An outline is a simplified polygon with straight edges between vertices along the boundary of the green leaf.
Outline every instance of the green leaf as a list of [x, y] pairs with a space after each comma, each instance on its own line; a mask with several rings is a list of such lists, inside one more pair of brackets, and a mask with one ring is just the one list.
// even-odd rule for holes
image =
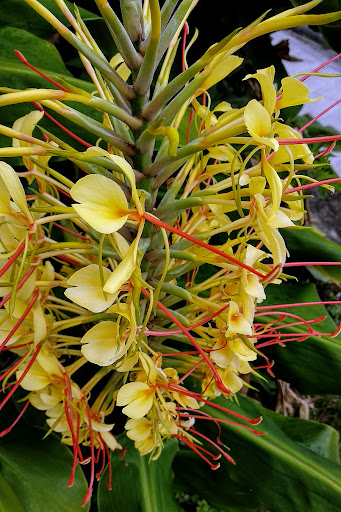
[[[43, 440], [45, 430], [27, 427], [21, 428], [16, 428], [9, 434], [0, 440], [0, 512], [82, 512], [88, 510], [88, 507], [82, 507], [82, 502], [87, 491], [87, 486], [85, 478], [80, 468], [76, 469], [74, 485], [69, 489], [68, 485], [73, 459], [71, 452], [66, 446], [61, 444], [59, 438], [52, 434]], [[7, 506], [10, 500], [11, 506]]]
[[[286, 229], [281, 231], [292, 259], [295, 261], [330, 261], [341, 262], [341, 246], [329, 240], [316, 228], [300, 227]], [[317, 266], [311, 267], [334, 281], [341, 282], [341, 264], [334, 266]]]
[[[266, 356], [275, 361], [273, 369], [276, 377], [289, 382], [302, 393], [311, 395], [318, 394], [336, 394], [340, 393], [341, 355], [341, 335], [334, 338], [323, 336], [319, 337], [311, 336], [303, 342], [288, 342], [284, 348], [276, 345], [263, 349]], [[283, 284], [279, 285], [270, 285], [266, 287], [267, 301], [261, 305], [271, 305], [306, 302], [317, 302], [321, 300], [313, 284]], [[323, 305], [315, 305], [284, 308], [280, 309], [300, 316], [305, 319], [309, 320], [323, 316], [328, 317], [322, 322], [312, 326], [319, 332], [332, 332], [336, 330], [336, 325]], [[287, 328], [289, 332], [305, 332], [298, 326]], [[269, 315], [265, 315], [258, 319], [265, 322], [275, 319]]]
[[[45, 38], [51, 36], [55, 31], [55, 29], [22, 0], [1, 0], [1, 6], [0, 10], [1, 14], [0, 21], [0, 28], [7, 27], [13, 27], [27, 30], [37, 36]], [[40, 0], [41, 5], [42, 4], [60, 20], [67, 25], [69, 25], [66, 19], [61, 13], [54, 0]], [[100, 19], [97, 15], [85, 9], [80, 8], [80, 13], [84, 21]], [[72, 3], [65, 0], [65, 2], [73, 14], [74, 12]]]
[[172, 461], [178, 448], [177, 442], [173, 439], [166, 444], [159, 458], [155, 461], [149, 461], [149, 455], [141, 456], [132, 443], [124, 434], [118, 438], [121, 445], [127, 448], [124, 458], [120, 457], [114, 452], [111, 458], [112, 470], [112, 490], [107, 490], [108, 478], [108, 469], [104, 472], [99, 484], [98, 495], [98, 504], [99, 512], [111, 512], [115, 510], [125, 512], [176, 512], [180, 510], [175, 500], [172, 489], [173, 474], [171, 468]]
[[6, 512], [10, 510], [13, 512], [26, 512], [19, 500], [17, 496], [11, 486], [0, 472], [0, 512]]
[[[213, 472], [194, 454], [186, 449], [181, 449], [176, 456], [173, 466], [176, 477], [175, 484], [183, 492], [200, 494], [213, 506], [223, 511], [236, 511], [251, 512], [263, 507], [268, 511], [275, 512], [301, 511], [318, 512], [338, 512], [341, 508], [341, 466], [335, 462], [337, 451], [337, 432], [328, 426], [301, 419], [284, 417], [262, 407], [260, 403], [244, 396], [238, 396], [239, 405], [222, 398], [216, 401], [221, 405], [252, 418], [262, 415], [264, 420], [256, 429], [260, 431], [267, 431], [266, 435], [258, 435], [237, 426], [221, 424], [220, 440], [231, 447], [230, 453], [236, 461], [236, 466], [221, 458], [221, 468]], [[198, 422], [195, 427], [215, 442], [218, 435], [217, 427], [211, 422]], [[203, 410], [218, 419], [231, 420], [231, 416], [211, 406], [205, 406]]]

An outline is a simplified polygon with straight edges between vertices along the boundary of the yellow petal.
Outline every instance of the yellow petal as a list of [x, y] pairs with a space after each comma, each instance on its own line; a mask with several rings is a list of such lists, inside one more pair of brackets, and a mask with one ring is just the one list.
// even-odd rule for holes
[[86, 359], [91, 362], [100, 366], [108, 366], [112, 364], [123, 356], [127, 349], [125, 341], [121, 342], [117, 328], [117, 323], [110, 321], [103, 321], [91, 328], [83, 337], [80, 342], [84, 344], [81, 349], [81, 350]]
[[118, 292], [122, 285], [127, 281], [128, 281], [132, 273], [135, 270], [136, 264], [138, 241], [139, 240], [135, 239], [123, 259], [112, 273], [108, 280], [105, 284], [104, 291], [113, 294]]
[[271, 119], [269, 114], [263, 105], [254, 99], [247, 104], [245, 108], [244, 115], [245, 124], [248, 130], [254, 134], [259, 137], [264, 137], [268, 136], [271, 129]]
[[[312, 164], [314, 160], [313, 155], [307, 144], [290, 144], [290, 146], [287, 146], [291, 153], [294, 160], [302, 158], [305, 163]], [[277, 134], [280, 139], [302, 139], [302, 135], [295, 130], [291, 127], [287, 125], [276, 122], [274, 125], [274, 133]], [[272, 165], [289, 162], [290, 158], [287, 149], [282, 146], [280, 146], [277, 152], [271, 156], [269, 160]]]
[[188, 407], [194, 409], [199, 409], [199, 405], [196, 399], [194, 398], [181, 393], [173, 392], [173, 396], [176, 401], [183, 407]]
[[242, 361], [252, 361], [257, 359], [257, 353], [245, 345], [245, 344], [240, 338], [236, 338], [236, 339], [231, 341], [231, 348], [238, 356]]
[[243, 316], [239, 311], [239, 307], [234, 301], [230, 301], [229, 304], [228, 316], [229, 322], [229, 329], [234, 332], [247, 335], [252, 335], [251, 327], [249, 323]]
[[[117, 293], [104, 295], [100, 278], [99, 265], [92, 264], [75, 272], [69, 279], [67, 283], [75, 288], [67, 288], [64, 293], [71, 300], [77, 304], [95, 313], [102, 312], [111, 306], [117, 297]], [[109, 269], [104, 267], [103, 270], [104, 284], [109, 279], [111, 272]]]
[[304, 84], [295, 78], [290, 77], [286, 77], [281, 81], [282, 85], [282, 90], [283, 90], [281, 98], [277, 102], [277, 108], [280, 109], [285, 108], [291, 106], [300, 105], [309, 102], [313, 102], [319, 100], [324, 96], [314, 99], [309, 99], [308, 96], [309, 92], [309, 88]]
[[117, 449], [122, 449], [122, 447], [118, 442], [114, 436], [111, 432], [103, 431], [101, 433], [101, 437], [106, 445], [113, 451]]
[[152, 423], [148, 419], [143, 417], [139, 419], [130, 419], [126, 422], [125, 427], [127, 431], [126, 436], [135, 441], [141, 441], [145, 439], [150, 435], [152, 428]]
[[[44, 116], [44, 112], [42, 112], [35, 110], [24, 116], [19, 118], [15, 121], [13, 125], [13, 129], [19, 132], [23, 133], [27, 135], [32, 136], [33, 131], [37, 124], [42, 118]], [[13, 147], [25, 146], [31, 146], [31, 143], [16, 139], [13, 139], [13, 144], [12, 142]]]
[[282, 182], [277, 173], [273, 168], [268, 162], [266, 158], [262, 158], [262, 167], [265, 176], [269, 184], [272, 194], [272, 209], [271, 213], [270, 220], [274, 218], [279, 208], [281, 202], [282, 192]]
[[134, 382], [124, 385], [119, 391], [117, 397], [117, 406], [127, 406], [123, 408], [122, 412], [132, 419], [139, 419], [146, 415], [153, 406], [153, 402], [154, 390], [145, 383], [141, 382]]
[[[30, 391], [36, 391], [44, 388], [52, 382], [53, 377], [42, 368], [40, 364], [36, 360], [34, 362], [20, 384], [23, 389]], [[16, 373], [17, 380], [19, 380], [24, 372], [26, 366], [19, 369]]]
[[243, 381], [235, 372], [228, 369], [227, 368], [222, 376], [222, 381], [226, 388], [229, 389], [232, 393], [236, 393], [237, 392], [241, 389], [243, 385]]
[[264, 107], [270, 115], [273, 113], [276, 103], [277, 94], [273, 84], [274, 70], [274, 66], [269, 66], [271, 67], [261, 70], [257, 70], [257, 73], [251, 75], [247, 75], [244, 80], [251, 78], [256, 79], [259, 83], [261, 87], [262, 94]]
[[75, 211], [92, 227], [101, 233], [111, 233], [116, 231], [122, 227], [126, 221], [129, 212], [126, 198], [122, 190], [117, 183], [103, 176], [97, 175], [87, 175], [79, 180], [71, 189], [70, 193], [73, 199], [82, 204], [73, 204]]
[[29, 220], [33, 222], [33, 219], [29, 211], [26, 200], [25, 192], [19, 178], [14, 170], [11, 166], [4, 162], [0, 162], [0, 175], [8, 191], [14, 202], [26, 216]]
[[[204, 72], [212, 69], [209, 76], [200, 87], [200, 91], [207, 90], [214, 85], [222, 80], [242, 63], [243, 59], [234, 55], [229, 55], [217, 54], [212, 60], [208, 66], [206, 67]], [[197, 95], [201, 94], [201, 92], [198, 92]]]
[[146, 354], [141, 352], [139, 356], [140, 361], [145, 372], [147, 377], [147, 381], [152, 384], [155, 384], [157, 377], [159, 374], [154, 363], [150, 357]]

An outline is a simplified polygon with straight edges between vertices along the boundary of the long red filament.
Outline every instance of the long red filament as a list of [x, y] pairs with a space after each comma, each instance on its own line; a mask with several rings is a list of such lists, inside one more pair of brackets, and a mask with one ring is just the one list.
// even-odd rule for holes
[[20, 326], [34, 305], [38, 297], [39, 293], [39, 291], [35, 291], [31, 300], [22, 316], [19, 319], [8, 335], [6, 337], [0, 346], [0, 352], [3, 348], [11, 338]]
[[[337, 59], [341, 56], [341, 53], [338, 54], [327, 61], [320, 65], [318, 67], [311, 71], [311, 73], [315, 73], [333, 61]], [[300, 78], [301, 83], [311, 76], [311, 74], [307, 74]]]
[[[19, 282], [16, 289], [19, 290], [29, 278], [36, 269], [36, 266], [34, 265], [32, 266], [31, 266], [29, 270], [25, 275]], [[0, 308], [9, 300], [11, 296], [11, 292], [6, 296], [4, 297], [0, 303]]]
[[21, 418], [25, 412], [30, 402], [28, 399], [20, 413], [13, 423], [7, 428], [1, 432], [0, 433], [0, 437], [3, 437], [11, 431]]
[[95, 463], [94, 442], [91, 420], [90, 410], [88, 405], [86, 405], [86, 413], [88, 421], [89, 431], [90, 444], [91, 458], [91, 462], [90, 479], [89, 483], [88, 490], [84, 498], [82, 505], [84, 506], [90, 499], [92, 494], [95, 475], [95, 469], [94, 467]]
[[[213, 364], [210, 360], [205, 352], [198, 343], [189, 332], [181, 323], [170, 311], [170, 310], [163, 305], [160, 301], [157, 301], [157, 305], [168, 317], [174, 323], [175, 323], [191, 342], [202, 356], [205, 361], [212, 371], [216, 379], [216, 385], [223, 393], [230, 394], [230, 392], [224, 385]], [[142, 288], [142, 293], [150, 299], [150, 295], [148, 291]]]
[[[9, 259], [5, 265], [1, 268], [0, 273], [0, 277], [8, 270], [17, 258], [23, 251], [25, 247], [26, 243], [26, 239], [24, 239], [19, 245], [16, 250], [13, 254]], [[28, 241], [32, 237], [33, 233], [29, 233], [28, 236]]]
[[30, 361], [26, 367], [23, 373], [16, 383], [12, 388], [10, 392], [6, 395], [5, 399], [1, 402], [0, 407], [0, 411], [3, 407], [11, 397], [19, 386], [22, 381], [30, 369], [34, 362], [40, 350], [42, 345], [38, 345], [35, 350]]
[[46, 80], [65, 92], [71, 92], [56, 81], [49, 77], [38, 69], [29, 63], [20, 51], [14, 49], [14, 53], [23, 64], [31, 69], [42, 77]]
[[241, 262], [234, 257], [230, 256], [225, 253], [194, 237], [176, 228], [165, 223], [153, 215], [147, 212], [143, 212], [143, 217], [150, 222], [161, 227], [190, 241], [195, 244], [200, 246], [210, 251], [251, 272], [257, 275], [258, 277], [262, 278], [266, 277], [264, 275], [253, 268]]

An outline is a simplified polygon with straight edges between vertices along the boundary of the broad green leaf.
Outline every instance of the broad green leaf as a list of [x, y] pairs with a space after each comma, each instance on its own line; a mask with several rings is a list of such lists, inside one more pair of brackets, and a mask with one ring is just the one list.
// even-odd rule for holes
[[[282, 230], [282, 234], [285, 240], [288, 249], [292, 259], [299, 262], [302, 261], [330, 261], [341, 262], [341, 246], [329, 240], [316, 228], [297, 227], [288, 229]], [[341, 282], [341, 265], [333, 266], [317, 266], [311, 267], [334, 281]]]
[[[202, 495], [213, 506], [222, 511], [235, 512], [239, 511], [248, 512], [257, 510], [261, 507], [272, 512], [286, 512], [290, 510], [316, 512], [338, 512], [341, 508], [341, 466], [334, 461], [337, 456], [337, 433], [332, 428], [322, 424], [317, 426], [314, 422], [300, 419], [283, 417], [262, 407], [260, 403], [244, 396], [238, 396], [240, 406], [223, 398], [218, 399], [219, 404], [252, 418], [262, 415], [264, 420], [256, 429], [260, 431], [267, 431], [266, 435], [256, 435], [242, 428], [221, 423], [220, 439], [231, 448], [230, 452], [237, 464], [233, 465], [221, 458], [221, 468], [213, 472], [197, 456], [187, 449], [181, 449], [176, 456], [173, 466], [176, 487], [185, 492]], [[198, 420], [195, 427], [215, 442], [218, 435], [218, 429], [213, 422]], [[231, 416], [213, 407], [205, 406], [203, 410], [218, 419], [231, 420]]]
[[[341, 335], [334, 338], [323, 336], [319, 337], [311, 336], [306, 340], [301, 342], [288, 342], [284, 348], [276, 345], [262, 350], [267, 356], [275, 361], [273, 369], [275, 376], [290, 383], [301, 392], [305, 394], [338, 394], [340, 390], [341, 358]], [[271, 285], [266, 288], [267, 301], [260, 305], [268, 305], [307, 302], [317, 302], [321, 300], [317, 293], [315, 285], [311, 284], [283, 284], [279, 285]], [[327, 316], [323, 322], [313, 325], [316, 331], [332, 333], [337, 327], [323, 305], [284, 308], [280, 309], [300, 316], [307, 320]], [[299, 326], [288, 328], [288, 332], [307, 332]], [[265, 322], [276, 318], [265, 315], [258, 319]]]
[[[87, 490], [86, 480], [80, 468], [76, 469], [74, 485], [70, 489], [68, 485], [72, 464], [72, 454], [66, 446], [61, 444], [59, 438], [53, 434], [44, 439], [44, 429], [25, 427], [17, 427], [9, 434], [0, 440], [0, 512], [78, 512], [87, 511], [88, 507], [82, 507], [82, 502]], [[8, 500], [11, 500], [11, 507], [7, 506]]]
[[140, 456], [139, 452], [135, 449], [133, 443], [123, 434], [118, 439], [121, 445], [128, 448], [123, 458], [114, 452], [111, 458], [112, 470], [112, 491], [107, 489], [108, 479], [108, 469], [104, 472], [99, 484], [98, 495], [98, 506], [99, 512], [111, 512], [115, 510], [125, 512], [176, 512], [180, 510], [173, 495], [172, 485], [173, 477], [171, 465], [178, 446], [176, 441], [172, 440], [166, 444], [159, 458], [155, 461], [149, 461], [149, 456]]
[[6, 512], [10, 510], [13, 512], [26, 512], [11, 486], [9, 482], [5, 479], [0, 472], [0, 512]]
[[[34, 35], [45, 38], [51, 36], [56, 30], [22, 0], [1, 0], [1, 7], [0, 28], [5, 27], [12, 27], [24, 29], [29, 31]], [[40, 0], [40, 3], [50, 10], [54, 15], [67, 25], [70, 25], [59, 9], [54, 0]], [[84, 21], [87, 21], [99, 19], [97, 15], [85, 9], [80, 8], [80, 13]], [[65, 2], [71, 11], [74, 12], [72, 2], [65, 0]]]

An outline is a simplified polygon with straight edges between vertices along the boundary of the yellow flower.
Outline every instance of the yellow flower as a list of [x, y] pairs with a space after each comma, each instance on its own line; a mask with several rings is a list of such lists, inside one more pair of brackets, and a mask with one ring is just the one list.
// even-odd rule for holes
[[118, 406], [125, 406], [122, 411], [125, 414], [129, 417], [135, 419], [141, 418], [147, 414], [153, 406], [154, 394], [155, 389], [144, 382], [131, 382], [121, 387], [118, 393], [116, 402]]
[[234, 332], [247, 335], [252, 335], [251, 326], [249, 323], [239, 311], [239, 307], [232, 299], [229, 303], [228, 315], [228, 319], [229, 329]]
[[324, 96], [314, 99], [308, 98], [309, 88], [304, 84], [295, 78], [291, 77], [286, 77], [281, 81], [282, 87], [282, 93], [281, 97], [277, 100], [276, 106], [278, 109], [287, 108], [285, 107], [300, 105], [305, 103], [318, 101]]
[[244, 113], [244, 119], [246, 127], [252, 138], [256, 141], [257, 145], [265, 145], [276, 151], [278, 150], [279, 145], [275, 138], [270, 136], [272, 126], [270, 114], [263, 105], [253, 98], [246, 106]]
[[87, 175], [79, 180], [71, 189], [70, 193], [73, 199], [81, 203], [72, 205], [76, 212], [93, 228], [99, 232], [106, 234], [115, 232], [121, 228], [125, 223], [128, 217], [129, 211], [127, 200], [122, 190], [119, 185], [105, 176], [97, 175]]
[[5, 162], [0, 162], [0, 215], [7, 214], [13, 216], [17, 213], [15, 208], [12, 207], [9, 200], [10, 196], [15, 204], [27, 218], [30, 223], [33, 223], [33, 219], [27, 205], [25, 192], [19, 178], [13, 168]]
[[100, 366], [109, 366], [125, 355], [130, 346], [133, 341], [135, 333], [134, 329], [131, 330], [129, 336], [125, 332], [121, 333], [119, 322], [103, 321], [91, 328], [83, 337], [80, 341], [84, 344], [81, 349], [83, 354], [86, 358], [89, 361]]
[[[91, 264], [75, 272], [68, 280], [67, 284], [73, 286], [73, 288], [66, 289], [64, 293], [71, 300], [77, 304], [95, 313], [98, 313], [103, 311], [110, 307], [114, 302], [117, 296], [117, 293], [110, 293], [104, 294], [101, 281], [99, 266], [94, 264]], [[104, 283], [106, 283], [112, 273], [108, 268], [103, 268]]]

